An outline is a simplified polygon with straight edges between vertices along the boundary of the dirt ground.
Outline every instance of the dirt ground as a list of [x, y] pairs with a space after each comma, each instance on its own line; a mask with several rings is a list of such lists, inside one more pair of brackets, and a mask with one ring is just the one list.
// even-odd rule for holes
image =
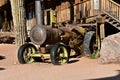
[[71, 61], [67, 64], [59, 66], [55, 66], [50, 63], [39, 63], [39, 62], [31, 64], [19, 64], [17, 58], [17, 51], [15, 45], [11, 44], [0, 44], [0, 80], [120, 80], [120, 64], [103, 64], [105, 65], [99, 64], [97, 59], [90, 59], [86, 57], [79, 58], [75, 58], [69, 60]]

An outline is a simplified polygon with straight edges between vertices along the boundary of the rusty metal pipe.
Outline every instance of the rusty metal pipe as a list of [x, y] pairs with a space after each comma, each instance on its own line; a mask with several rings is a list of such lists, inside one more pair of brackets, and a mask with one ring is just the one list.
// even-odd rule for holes
[[42, 13], [41, 0], [35, 0], [35, 6], [36, 18], [36, 24], [39, 25], [43, 25], [43, 22], [42, 19], [43, 21], [42, 17]]

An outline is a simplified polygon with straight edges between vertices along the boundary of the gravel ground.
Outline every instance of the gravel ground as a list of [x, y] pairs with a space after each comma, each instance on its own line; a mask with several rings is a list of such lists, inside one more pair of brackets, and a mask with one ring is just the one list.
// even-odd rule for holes
[[75, 58], [69, 60], [71, 61], [67, 64], [66, 64], [59, 66], [55, 66], [50, 63], [41, 63], [39, 62], [31, 64], [19, 64], [17, 58], [17, 53], [15, 45], [11, 44], [0, 44], [0, 80], [120, 80], [120, 64], [103, 64], [105, 65], [99, 64], [97, 59], [90, 59], [85, 57], [79, 58]]

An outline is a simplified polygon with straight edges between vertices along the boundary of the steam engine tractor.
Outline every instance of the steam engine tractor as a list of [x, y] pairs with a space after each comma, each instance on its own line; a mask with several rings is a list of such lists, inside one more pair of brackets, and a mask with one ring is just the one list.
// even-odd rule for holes
[[34, 62], [35, 61], [40, 60], [45, 62], [49, 57], [50, 59], [52, 64], [57, 65], [64, 64], [69, 62], [69, 58], [72, 56], [78, 56], [84, 54], [82, 53], [89, 55], [94, 55], [99, 49], [98, 44], [99, 46], [98, 31], [98, 30], [95, 23], [93, 24], [75, 24], [77, 25], [68, 24], [65, 26], [52, 27], [48, 26], [38, 25], [41, 24], [41, 20], [39, 19], [42, 19], [41, 14], [40, 3], [39, 1], [41, 0], [37, 0], [35, 1], [36, 9], [36, 21], [37, 25], [31, 29], [30, 34], [30, 38], [31, 42], [26, 43], [21, 46], [18, 51], [18, 59], [21, 64], [30, 63]]
[[41, 26], [37, 25], [31, 29], [30, 34], [30, 38], [31, 42], [29, 43], [27, 43], [21, 46], [18, 51], [18, 58], [19, 62], [23, 64], [27, 63], [31, 63], [39, 59], [40, 60], [44, 61], [49, 58], [51, 59], [51, 63], [55, 65], [63, 64], [68, 63], [70, 57], [73, 56], [78, 56], [83, 54], [81, 53], [85, 53], [90, 55], [95, 51], [99, 48], [97, 48], [95, 47], [96, 41], [96, 35], [95, 33], [96, 27], [95, 25], [89, 26], [84, 26], [80, 27], [79, 23], [78, 25], [66, 25], [66, 27], [61, 27], [53, 28], [49, 26]]

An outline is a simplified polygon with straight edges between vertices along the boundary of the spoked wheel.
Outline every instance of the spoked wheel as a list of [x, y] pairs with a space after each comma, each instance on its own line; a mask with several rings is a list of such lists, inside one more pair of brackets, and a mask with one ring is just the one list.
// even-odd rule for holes
[[52, 64], [57, 65], [59, 65], [67, 63], [69, 60], [69, 55], [67, 46], [63, 43], [59, 42], [55, 44], [52, 48], [50, 53], [51, 55], [51, 60]]
[[33, 44], [27, 44], [29, 43], [23, 45], [19, 48], [18, 53], [18, 60], [21, 64], [30, 63], [34, 62], [35, 61], [33, 57], [31, 55], [36, 53], [37, 49], [36, 48]]
[[86, 33], [84, 38], [83, 45], [83, 53], [88, 55], [88, 56], [92, 55], [95, 49], [93, 48], [95, 48], [96, 40], [95, 32], [94, 31], [90, 31]]

